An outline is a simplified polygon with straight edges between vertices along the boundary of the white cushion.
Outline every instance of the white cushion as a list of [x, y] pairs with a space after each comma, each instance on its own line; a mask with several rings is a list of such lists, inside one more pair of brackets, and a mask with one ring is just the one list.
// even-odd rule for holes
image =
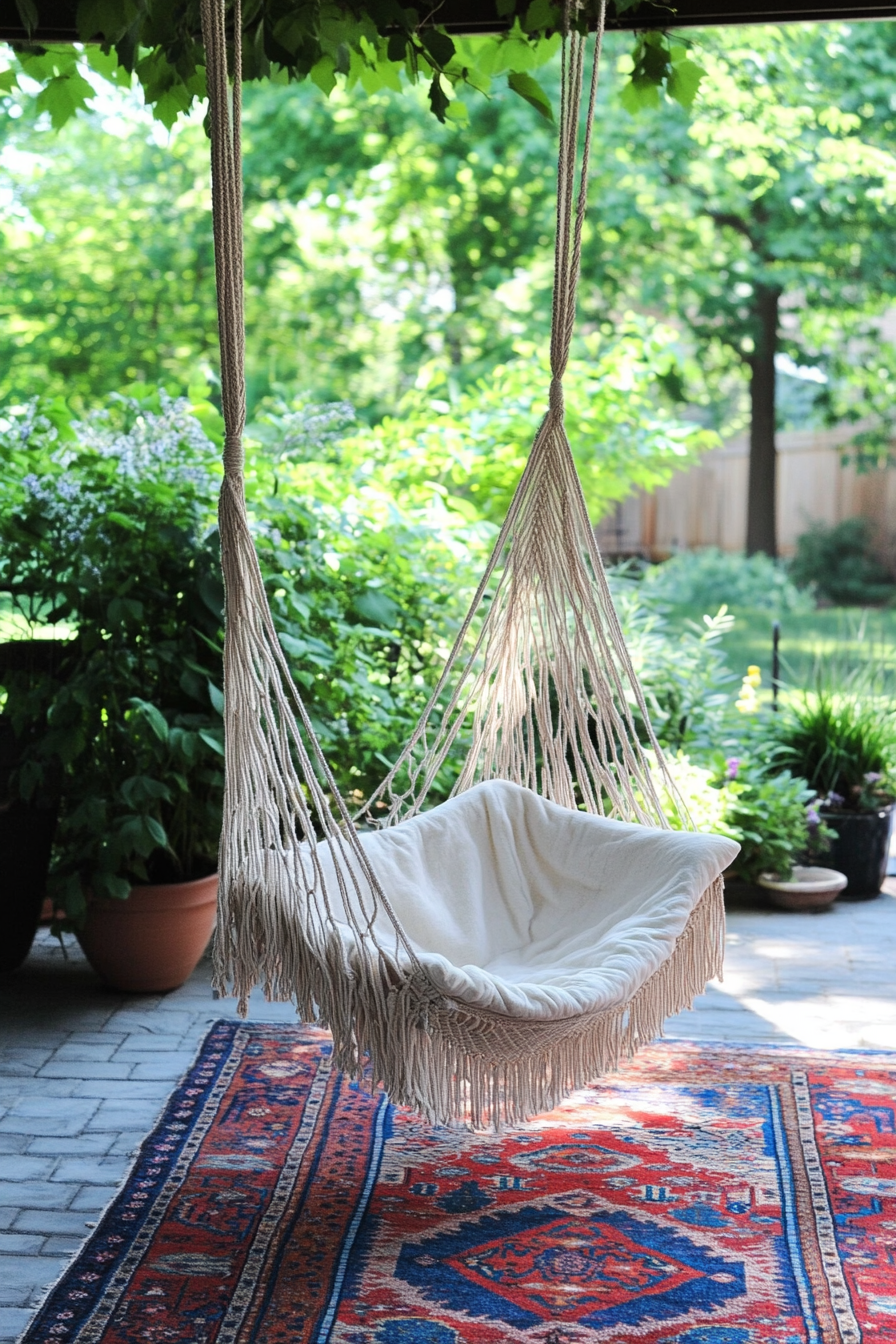
[[[460, 1001], [516, 1017], [547, 1020], [612, 1008], [626, 1002], [668, 957], [702, 893], [735, 857], [738, 845], [718, 835], [662, 830], [606, 819], [561, 807], [514, 783], [496, 780], [481, 783], [431, 810], [382, 831], [361, 834], [361, 844], [418, 957], [441, 990]], [[317, 853], [332, 900], [338, 890], [330, 848], [322, 842]], [[355, 937], [346, 925], [339, 929], [349, 952]], [[386, 935], [391, 926], [382, 916], [377, 921], [378, 934]]]

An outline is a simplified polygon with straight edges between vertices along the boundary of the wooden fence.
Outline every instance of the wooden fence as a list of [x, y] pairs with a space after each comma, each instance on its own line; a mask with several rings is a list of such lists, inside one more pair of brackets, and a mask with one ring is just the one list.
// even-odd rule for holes
[[[598, 524], [596, 532], [600, 548], [608, 555], [639, 554], [651, 559], [662, 559], [677, 550], [712, 545], [731, 552], [745, 549], [748, 454], [748, 440], [745, 434], [706, 454], [695, 466], [674, 476], [669, 484], [650, 494], [639, 493], [628, 498]], [[873, 523], [881, 558], [891, 565], [894, 559], [894, 533], [896, 529], [896, 468], [858, 474], [852, 465], [843, 465], [842, 449], [853, 430], [847, 426], [831, 430], [788, 431], [778, 435], [778, 541], [781, 555], [793, 555], [797, 538], [814, 520], [832, 524], [854, 516], [864, 516]]]

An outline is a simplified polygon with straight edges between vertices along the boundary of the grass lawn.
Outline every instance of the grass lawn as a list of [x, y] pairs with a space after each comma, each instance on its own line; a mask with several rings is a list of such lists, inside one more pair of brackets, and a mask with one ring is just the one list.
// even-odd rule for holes
[[[827, 608], [804, 614], [786, 614], [780, 617], [780, 645], [782, 681], [795, 688], [811, 686], [819, 662], [829, 674], [840, 675], [863, 664], [878, 663], [896, 672], [896, 609]], [[735, 625], [722, 644], [730, 667], [736, 673], [745, 673], [748, 665], [755, 663], [762, 669], [764, 688], [770, 688], [772, 660], [772, 618], [768, 613], [732, 608]], [[675, 624], [689, 619], [701, 623], [703, 613], [695, 608], [670, 608], [669, 619]]]

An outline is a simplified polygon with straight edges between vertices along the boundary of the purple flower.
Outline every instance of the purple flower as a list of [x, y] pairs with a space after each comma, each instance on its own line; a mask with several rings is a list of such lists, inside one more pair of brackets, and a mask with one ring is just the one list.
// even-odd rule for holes
[[726, 762], [726, 780], [731, 781], [736, 779], [740, 765], [740, 758], [731, 757]]
[[810, 806], [807, 810], [806, 817], [808, 829], [811, 831], [817, 830], [821, 820], [819, 813], [814, 807]]
[[830, 791], [825, 801], [828, 806], [835, 807], [841, 806], [844, 802], [845, 798], [834, 791]]
[[867, 784], [876, 784], [881, 780], [882, 776], [880, 772], [868, 772], [864, 774], [864, 779]]

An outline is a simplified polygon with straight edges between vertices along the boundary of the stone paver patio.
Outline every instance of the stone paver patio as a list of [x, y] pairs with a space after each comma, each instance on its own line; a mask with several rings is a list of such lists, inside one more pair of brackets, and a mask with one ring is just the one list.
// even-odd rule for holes
[[[69, 940], [67, 960], [48, 933], [41, 932], [26, 966], [0, 983], [0, 1344], [16, 1340], [44, 1294], [77, 1250], [126, 1174], [132, 1153], [149, 1130], [212, 1020], [234, 1014], [233, 1003], [212, 998], [206, 962], [183, 988], [165, 996], [125, 996], [102, 990], [76, 945]], [[713, 984], [690, 1011], [669, 1022], [667, 1034], [690, 1039], [787, 1043], [829, 1048], [896, 1048], [896, 881], [890, 878], [888, 894], [870, 903], [837, 905], [825, 915], [809, 916], [746, 908], [730, 910], [725, 984]], [[250, 1011], [254, 1020], [294, 1021], [290, 1005], [268, 1005], [257, 995]]]

